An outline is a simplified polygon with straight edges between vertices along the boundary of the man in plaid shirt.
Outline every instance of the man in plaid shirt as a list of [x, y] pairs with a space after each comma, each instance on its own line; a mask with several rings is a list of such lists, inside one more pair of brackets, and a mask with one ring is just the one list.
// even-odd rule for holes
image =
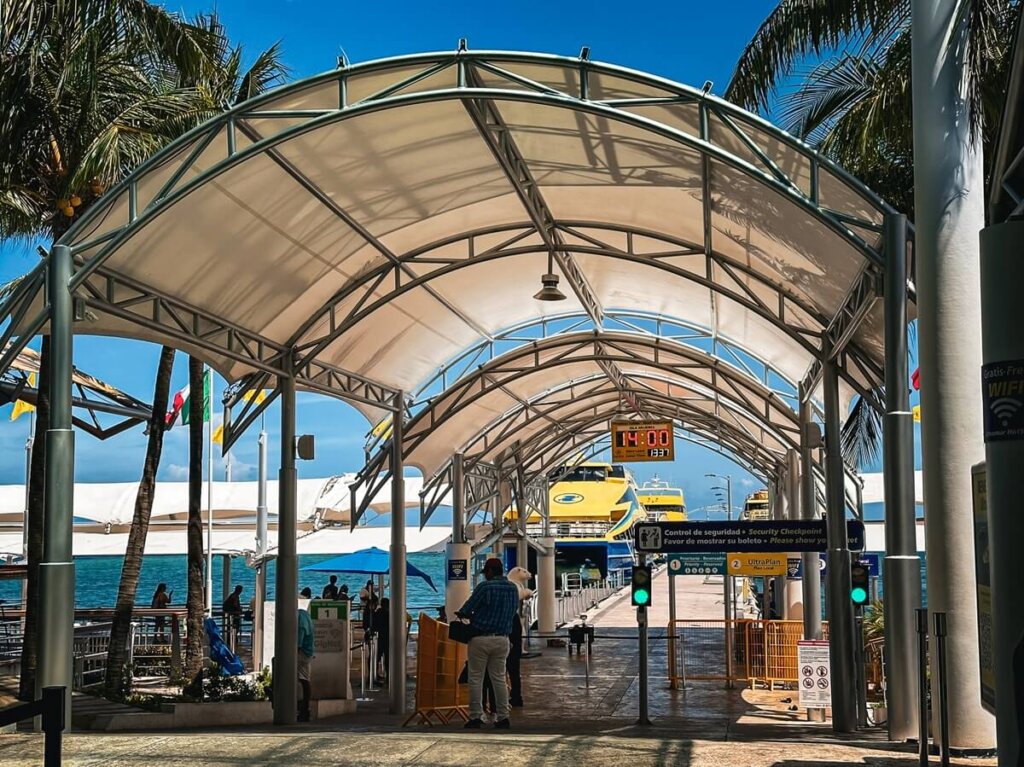
[[486, 580], [477, 586], [468, 600], [455, 615], [469, 619], [477, 634], [468, 643], [468, 671], [470, 691], [470, 719], [464, 726], [469, 729], [482, 728], [483, 700], [483, 685], [485, 673], [489, 676], [495, 693], [496, 722], [495, 728], [506, 729], [510, 728], [508, 690], [505, 678], [506, 661], [510, 648], [508, 636], [512, 629], [514, 618], [519, 608], [519, 589], [504, 577], [501, 559], [491, 558], [486, 561], [483, 572]]

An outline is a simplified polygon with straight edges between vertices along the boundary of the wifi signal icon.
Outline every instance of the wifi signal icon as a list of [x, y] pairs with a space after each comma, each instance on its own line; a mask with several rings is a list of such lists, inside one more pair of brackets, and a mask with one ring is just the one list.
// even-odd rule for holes
[[1021, 402], [1016, 399], [1008, 397], [1002, 397], [993, 400], [989, 406], [995, 416], [999, 418], [1003, 427], [1008, 426], [1010, 420], [1021, 407]]

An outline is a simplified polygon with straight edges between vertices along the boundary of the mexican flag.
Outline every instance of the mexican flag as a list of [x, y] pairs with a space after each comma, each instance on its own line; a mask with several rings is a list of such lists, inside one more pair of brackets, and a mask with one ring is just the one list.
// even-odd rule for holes
[[[172, 400], [172, 409], [166, 415], [166, 423], [168, 428], [173, 427], [180, 413], [182, 424], [188, 424], [190, 420], [190, 388], [187, 384], [183, 389], [175, 393]], [[208, 422], [210, 418], [210, 412], [212, 381], [212, 372], [207, 369], [203, 379], [203, 422]]]

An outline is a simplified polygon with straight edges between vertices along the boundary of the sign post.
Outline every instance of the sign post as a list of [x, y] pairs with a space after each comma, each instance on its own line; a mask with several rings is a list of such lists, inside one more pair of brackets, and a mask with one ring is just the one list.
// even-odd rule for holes
[[798, 640], [797, 645], [797, 660], [799, 683], [799, 706], [809, 709], [825, 709], [831, 705], [831, 668], [828, 642], [821, 640]]

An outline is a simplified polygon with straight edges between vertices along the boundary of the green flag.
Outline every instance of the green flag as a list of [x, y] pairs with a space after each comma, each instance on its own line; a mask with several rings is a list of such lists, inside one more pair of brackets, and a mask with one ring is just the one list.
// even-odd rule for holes
[[[207, 370], [204, 375], [203, 382], [203, 422], [210, 422], [211, 404], [212, 376], [212, 370]], [[190, 406], [191, 393], [186, 401], [182, 409], [182, 422], [189, 425], [190, 419]]]

